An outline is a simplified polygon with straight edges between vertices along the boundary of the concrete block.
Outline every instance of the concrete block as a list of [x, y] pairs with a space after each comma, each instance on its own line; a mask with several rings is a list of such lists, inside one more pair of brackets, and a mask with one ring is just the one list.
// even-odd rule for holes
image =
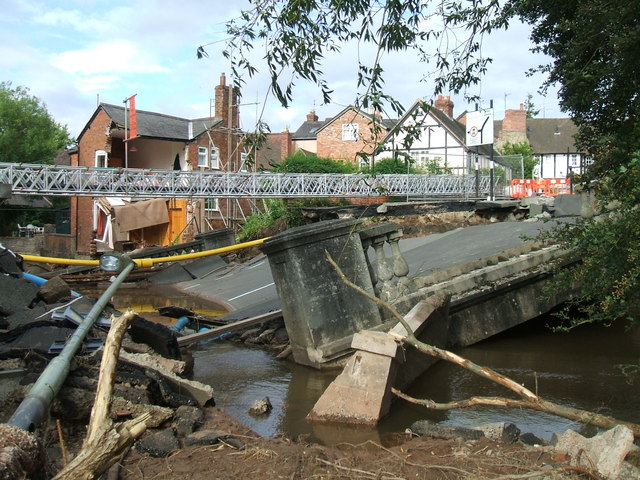
[[581, 215], [582, 207], [582, 195], [577, 195], [566, 194], [564, 195], [559, 195], [555, 197], [554, 208], [554, 217], [577, 216]]
[[366, 330], [354, 334], [351, 345], [352, 348], [357, 350], [369, 352], [394, 358], [398, 357], [398, 345], [390, 336], [383, 332], [371, 331]]
[[391, 402], [391, 393], [390, 388], [395, 375], [396, 365], [391, 357], [358, 350], [349, 360], [342, 372], [329, 386], [314, 406], [307, 418], [312, 421], [350, 424], [375, 425], [388, 410]]

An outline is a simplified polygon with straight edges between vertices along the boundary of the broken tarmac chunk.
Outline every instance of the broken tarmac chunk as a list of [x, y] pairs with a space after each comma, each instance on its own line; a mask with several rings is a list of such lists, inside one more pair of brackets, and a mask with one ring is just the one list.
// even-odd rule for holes
[[23, 278], [16, 278], [2, 274], [0, 274], [0, 311], [5, 316], [7, 316], [30, 307], [32, 303], [36, 300], [39, 288], [33, 283]]
[[208, 430], [204, 430], [189, 434], [185, 437], [184, 442], [185, 446], [196, 445], [212, 445], [218, 443], [222, 439], [226, 439], [229, 437], [229, 433], [223, 431], [210, 429]]
[[180, 448], [180, 447], [174, 428], [170, 427], [155, 433], [147, 436], [137, 442], [136, 449], [141, 452], [147, 453], [152, 456], [158, 458], [163, 458], [167, 457], [172, 453]]

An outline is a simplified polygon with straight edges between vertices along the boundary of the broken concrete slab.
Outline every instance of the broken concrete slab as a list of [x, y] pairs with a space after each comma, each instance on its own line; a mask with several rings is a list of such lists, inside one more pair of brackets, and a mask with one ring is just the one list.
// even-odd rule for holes
[[566, 452], [569, 456], [571, 465], [595, 471], [604, 478], [608, 480], [617, 480], [622, 478], [621, 474], [625, 458], [633, 446], [634, 436], [632, 432], [627, 426], [618, 425], [613, 428], [591, 438], [587, 438], [569, 429], [563, 434], [553, 436], [552, 443], [555, 447], [556, 452]]
[[398, 364], [392, 357], [364, 351], [355, 351], [338, 377], [330, 384], [312, 409], [307, 418], [312, 421], [323, 422], [335, 422], [351, 424], [375, 425], [389, 410], [392, 398], [391, 388], [395, 379], [395, 374]]
[[172, 390], [176, 392], [188, 393], [201, 407], [206, 406], [212, 406], [214, 403], [213, 388], [198, 381], [190, 380], [180, 377], [173, 372], [174, 367], [167, 368], [167, 362], [172, 362], [176, 369], [181, 364], [184, 369], [184, 362], [153, 357], [147, 354], [135, 354], [121, 351], [120, 356], [121, 361], [130, 363], [144, 369], [152, 370], [172, 385]]

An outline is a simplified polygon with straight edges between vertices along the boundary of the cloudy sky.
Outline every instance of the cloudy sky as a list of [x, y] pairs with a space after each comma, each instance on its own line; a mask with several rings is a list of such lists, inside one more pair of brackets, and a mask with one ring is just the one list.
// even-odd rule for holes
[[[239, 15], [245, 0], [144, 0], [140, 1], [60, 0], [0, 0], [0, 81], [9, 81], [15, 86], [25, 86], [45, 103], [49, 111], [57, 121], [68, 126], [71, 134], [77, 136], [100, 102], [122, 105], [125, 98], [137, 93], [137, 108], [188, 118], [208, 116], [214, 88], [223, 72], [230, 73], [229, 62], [220, 55], [224, 47], [226, 21]], [[267, 95], [268, 79], [260, 74], [249, 81], [243, 91], [241, 121], [243, 128], [251, 131], [259, 114], [274, 132], [288, 128], [294, 132], [313, 108], [321, 118], [331, 117], [353, 102], [356, 93], [355, 50], [347, 46], [341, 54], [328, 59], [323, 69], [330, 86], [334, 91], [332, 104], [322, 105], [322, 97], [317, 87], [299, 82], [294, 92], [294, 103], [287, 109], [280, 107], [275, 100]], [[486, 108], [493, 99], [496, 119], [503, 118], [505, 108], [518, 108], [530, 92], [541, 115], [549, 118], [567, 116], [560, 112], [554, 90], [543, 97], [538, 92], [543, 76], [526, 77], [526, 70], [544, 61], [543, 57], [529, 53], [528, 26], [518, 25], [490, 37], [483, 43], [483, 54], [494, 59], [483, 82], [468, 93], [480, 95]], [[416, 99], [432, 100], [432, 85], [419, 81], [429, 71], [410, 54], [383, 57], [388, 92], [409, 107]], [[461, 97], [454, 96], [455, 115], [470, 107]], [[208, 59], [196, 59], [196, 47], [207, 43]]]

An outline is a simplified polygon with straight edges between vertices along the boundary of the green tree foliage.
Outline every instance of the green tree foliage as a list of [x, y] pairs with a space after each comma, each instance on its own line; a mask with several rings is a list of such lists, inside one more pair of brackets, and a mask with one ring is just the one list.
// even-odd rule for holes
[[352, 164], [347, 162], [337, 161], [327, 158], [323, 158], [312, 155], [305, 154], [298, 150], [297, 152], [289, 156], [281, 162], [272, 165], [272, 171], [279, 173], [334, 173], [341, 174], [353, 173], [358, 169]]
[[560, 314], [569, 328], [584, 322], [597, 321], [609, 323], [617, 319], [625, 319], [631, 323], [637, 322], [640, 303], [640, 231], [640, 164], [640, 152], [632, 155], [626, 166], [620, 166], [619, 174], [603, 177], [598, 188], [598, 201], [602, 212], [597, 221], [582, 219], [577, 226], [559, 229], [552, 233], [566, 246], [574, 250], [576, 258], [581, 260], [568, 269], [558, 270], [552, 290], [557, 290], [568, 284], [580, 283], [582, 295]]
[[533, 178], [533, 170], [539, 161], [533, 157], [533, 149], [527, 141], [516, 143], [512, 143], [508, 142], [502, 145], [499, 151], [500, 155], [506, 156], [515, 155], [522, 155], [522, 163], [520, 158], [504, 158], [501, 160], [508, 162], [511, 166], [513, 172], [520, 172], [524, 166], [524, 178], [530, 179]]
[[524, 103], [524, 105], [526, 112], [527, 118], [533, 118], [537, 116], [540, 112], [540, 110], [536, 108], [536, 107], [532, 100], [533, 96], [529, 93]]
[[[231, 60], [233, 75], [238, 86], [242, 85], [243, 74], [254, 75], [261, 66], [253, 61], [252, 49], [257, 46], [267, 45], [265, 54], [259, 57], [264, 60], [271, 79], [271, 89], [283, 106], [287, 106], [293, 97], [293, 89], [298, 78], [314, 82], [320, 89], [325, 103], [330, 102], [332, 91], [322, 74], [322, 63], [349, 42], [356, 42], [362, 47], [371, 46], [374, 51], [369, 60], [362, 55], [356, 60], [357, 86], [362, 92], [354, 102], [354, 107], [366, 109], [373, 108], [384, 113], [388, 107], [397, 114], [405, 113], [403, 106], [384, 90], [384, 70], [380, 61], [385, 53], [405, 52], [424, 62], [430, 62], [440, 74], [431, 79], [436, 93], [446, 90], [458, 93], [470, 84], [478, 83], [490, 60], [479, 54], [482, 35], [505, 24], [505, 19], [499, 15], [500, 5], [498, 0], [477, 1], [457, 0], [442, 2], [423, 0], [394, 1], [374, 0], [339, 1], [335, 0], [250, 0], [251, 8], [242, 12], [239, 18], [226, 24], [230, 39], [225, 55]], [[206, 56], [206, 49], [202, 46], [197, 49], [198, 57]], [[442, 47], [434, 51], [431, 46], [438, 43]], [[469, 35], [455, 35], [466, 30]], [[463, 37], [462, 41], [454, 40]]]
[[543, 65], [537, 69], [548, 74], [547, 85], [558, 84], [562, 108], [569, 113], [580, 129], [579, 140], [582, 147], [596, 157], [595, 173], [599, 175], [617, 171], [619, 166], [628, 162], [631, 153], [640, 150], [640, 98], [638, 94], [638, 80], [640, 76], [640, 66], [636, 59], [640, 46], [640, 2], [630, 2], [626, 0], [569, 0], [561, 2], [550, 0], [512, 0], [506, 5], [505, 15], [517, 15], [533, 27], [532, 39], [538, 50], [550, 56], [553, 62]]
[[383, 158], [375, 161], [373, 168], [367, 166], [361, 169], [361, 172], [367, 174], [397, 174], [418, 173], [412, 164], [411, 160], [408, 167], [405, 160], [390, 158]]
[[52, 163], [56, 155], [73, 142], [66, 127], [57, 123], [48, 112], [45, 105], [37, 98], [30, 95], [28, 89], [23, 87], [12, 88], [10, 82], [0, 82], [0, 161], [10, 163]]

